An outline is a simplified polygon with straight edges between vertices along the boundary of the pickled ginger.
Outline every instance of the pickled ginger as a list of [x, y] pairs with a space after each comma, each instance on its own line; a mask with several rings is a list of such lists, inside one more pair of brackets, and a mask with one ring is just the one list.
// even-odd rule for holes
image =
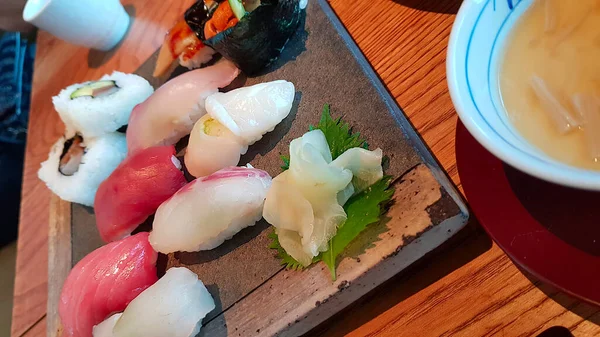
[[374, 151], [358, 148], [349, 149], [333, 161], [326, 138], [323, 132], [317, 129], [307, 133], [300, 138], [293, 140], [290, 145], [290, 165], [289, 169], [273, 179], [272, 186], [266, 196], [263, 217], [276, 228], [279, 242], [286, 252], [303, 265], [308, 266], [319, 253], [327, 251], [329, 242], [337, 232], [338, 227], [344, 223], [347, 217], [342, 205], [353, 195], [363, 190], [383, 177], [383, 170], [381, 165], [382, 151], [378, 149]]

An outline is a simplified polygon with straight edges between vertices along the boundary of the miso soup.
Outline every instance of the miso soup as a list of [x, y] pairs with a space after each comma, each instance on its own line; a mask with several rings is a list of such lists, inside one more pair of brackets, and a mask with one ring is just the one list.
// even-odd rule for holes
[[515, 127], [525, 139], [551, 157], [569, 165], [587, 169], [600, 170], [600, 0], [537, 0], [519, 19], [511, 33], [500, 68], [499, 81], [502, 100], [509, 117]]

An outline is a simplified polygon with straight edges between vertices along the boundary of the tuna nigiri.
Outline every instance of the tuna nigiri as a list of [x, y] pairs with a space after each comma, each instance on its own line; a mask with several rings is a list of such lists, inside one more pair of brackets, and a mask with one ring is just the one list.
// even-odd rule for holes
[[[129, 304], [112, 329], [113, 337], [193, 337], [199, 334], [202, 319], [215, 308], [214, 300], [204, 285], [193, 272], [186, 268], [170, 268], [160, 280], [143, 292]], [[107, 322], [109, 326], [112, 322]]]
[[239, 75], [239, 70], [230, 62], [225, 59], [212, 66], [190, 71], [171, 80], [163, 85], [145, 101], [134, 108], [130, 118], [127, 133], [127, 142], [129, 153], [145, 148], [160, 145], [171, 145], [190, 133], [195, 122], [205, 114], [205, 98], [215, 93], [220, 89], [228, 85]]
[[210, 96], [206, 99], [206, 108], [209, 115], [196, 123], [192, 132], [185, 155], [186, 166], [190, 173], [196, 177], [205, 176], [225, 167], [237, 165], [241, 154], [245, 153], [249, 145], [261, 139], [264, 134], [272, 130], [284, 119], [288, 116], [291, 110], [295, 95], [295, 86], [290, 82], [280, 80], [237, 89], [226, 93], [217, 93]]
[[231, 167], [219, 171], [209, 176], [197, 179], [184, 187], [158, 208], [154, 219], [153, 228], [149, 239], [153, 247], [159, 252], [166, 253], [181, 251], [189, 252], [212, 249], [218, 246], [244, 228], [255, 224], [262, 216], [262, 211], [264, 200], [271, 183], [271, 178], [267, 172], [253, 168], [239, 167]]
[[187, 183], [183, 174], [179, 160], [175, 156], [174, 146], [170, 146], [153, 147], [139, 151], [127, 157], [99, 187], [94, 204], [97, 226], [103, 240], [107, 242], [117, 240], [128, 235], [149, 216], [154, 213], [160, 204], [169, 198], [177, 191]]
[[140, 233], [135, 235], [99, 248], [86, 256], [72, 269], [65, 282], [60, 296], [59, 313], [63, 326], [64, 336], [71, 337], [92, 337], [92, 330], [94, 326], [107, 318], [111, 313], [123, 311], [132, 300], [157, 281], [156, 261], [157, 255], [148, 242], [148, 233]]

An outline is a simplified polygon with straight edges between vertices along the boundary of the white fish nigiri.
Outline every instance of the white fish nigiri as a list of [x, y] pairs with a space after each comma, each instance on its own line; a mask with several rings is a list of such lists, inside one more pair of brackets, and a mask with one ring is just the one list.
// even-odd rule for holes
[[205, 101], [208, 96], [218, 92], [218, 89], [228, 85], [238, 76], [239, 71], [234, 64], [226, 60], [223, 60], [212, 66], [187, 72], [167, 82], [157, 90], [145, 101], [134, 108], [130, 118], [127, 133], [127, 144], [130, 153], [153, 146], [174, 144], [180, 139], [190, 133], [196, 121], [206, 114]]
[[314, 257], [328, 249], [328, 242], [337, 232], [337, 227], [346, 220], [347, 216], [342, 206], [352, 195], [361, 191], [380, 179], [383, 175], [381, 164], [382, 153], [380, 149], [373, 151], [357, 148], [350, 149], [333, 161], [325, 136], [321, 130], [314, 130], [291, 142], [290, 147], [290, 169], [274, 178], [272, 186], [267, 195], [263, 212], [263, 217], [276, 228], [280, 244], [292, 257], [305, 266], [309, 265]]
[[241, 155], [246, 153], [248, 147], [243, 145], [239, 137], [235, 136], [232, 132], [210, 116], [205, 115], [195, 124], [190, 136], [184, 159], [186, 167], [189, 173], [196, 177], [201, 177], [209, 175], [225, 167], [236, 166], [239, 162]]
[[193, 337], [198, 334], [202, 325], [202, 319], [215, 308], [214, 300], [204, 285], [193, 272], [186, 268], [170, 268], [163, 277], [158, 280], [155, 284], [145, 290], [129, 304], [112, 329], [113, 337]]
[[221, 170], [211, 175], [197, 179], [185, 186], [159, 207], [154, 218], [153, 227], [149, 240], [152, 246], [158, 251], [165, 254], [178, 251], [186, 251], [190, 252], [213, 249], [218, 246], [244, 228], [255, 224], [262, 216], [264, 200], [271, 183], [271, 178], [267, 172], [253, 168], [241, 167], [229, 167]]
[[264, 134], [273, 130], [281, 121], [287, 117], [291, 110], [295, 95], [295, 88], [293, 83], [281, 80], [240, 88], [226, 93], [217, 93], [210, 96], [206, 99], [206, 107], [208, 114], [230, 130], [234, 134], [244, 139], [247, 145], [251, 145], [262, 138]]
[[114, 327], [117, 322], [122, 315], [122, 313], [118, 313], [111, 316], [99, 324], [93, 327], [93, 337], [114, 337], [113, 330]]

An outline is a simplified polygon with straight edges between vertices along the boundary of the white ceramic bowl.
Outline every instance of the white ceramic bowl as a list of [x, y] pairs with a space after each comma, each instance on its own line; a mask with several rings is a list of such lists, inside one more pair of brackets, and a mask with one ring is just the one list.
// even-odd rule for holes
[[527, 142], [512, 125], [501, 102], [499, 91], [498, 70], [500, 58], [503, 54], [506, 39], [517, 20], [535, 0], [465, 0], [457, 16], [450, 38], [447, 61], [447, 71], [448, 83], [452, 100], [461, 120], [473, 136], [488, 150], [500, 159], [514, 167], [532, 175], [558, 184], [591, 190], [600, 190], [600, 172], [575, 168], [559, 162], [551, 158]]

